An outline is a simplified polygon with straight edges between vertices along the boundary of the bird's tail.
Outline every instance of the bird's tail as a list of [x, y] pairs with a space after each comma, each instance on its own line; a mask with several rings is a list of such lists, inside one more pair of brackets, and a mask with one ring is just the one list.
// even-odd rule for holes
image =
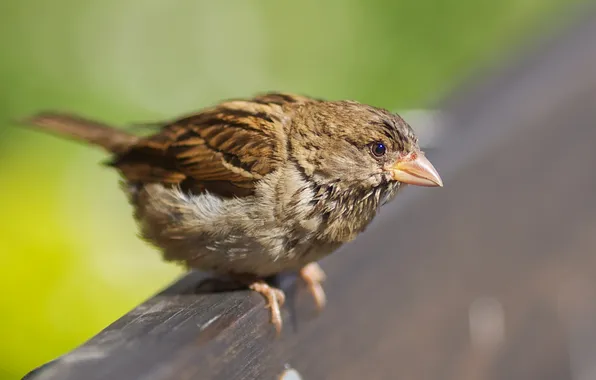
[[51, 132], [60, 135], [76, 140], [99, 146], [111, 153], [119, 154], [125, 152], [139, 140], [139, 137], [101, 123], [89, 120], [73, 115], [54, 113], [48, 112], [46, 113], [41, 113], [21, 121], [22, 124], [33, 126], [45, 131]]

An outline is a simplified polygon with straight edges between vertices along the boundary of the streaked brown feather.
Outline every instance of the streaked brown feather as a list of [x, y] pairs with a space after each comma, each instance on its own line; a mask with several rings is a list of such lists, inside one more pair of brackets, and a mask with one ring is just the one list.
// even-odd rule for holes
[[286, 155], [286, 134], [284, 130], [292, 108], [304, 103], [318, 101], [307, 97], [278, 93], [264, 94], [248, 100], [231, 100], [164, 125], [162, 129], [154, 135], [141, 139], [126, 152], [117, 156], [110, 164], [119, 169], [127, 180], [134, 182], [156, 182], [175, 185], [194, 191], [201, 191], [205, 189], [223, 196], [244, 196], [253, 192], [256, 181], [275, 170]]

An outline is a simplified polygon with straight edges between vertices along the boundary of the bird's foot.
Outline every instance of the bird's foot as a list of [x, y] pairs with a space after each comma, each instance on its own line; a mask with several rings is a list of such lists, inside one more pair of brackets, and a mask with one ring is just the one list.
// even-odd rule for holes
[[308, 264], [301, 269], [299, 273], [301, 278], [304, 280], [308, 287], [309, 291], [312, 295], [315, 301], [316, 305], [319, 310], [323, 309], [326, 303], [326, 296], [321, 284], [326, 278], [325, 274], [321, 267], [315, 262]]
[[250, 289], [259, 293], [266, 298], [268, 303], [266, 307], [270, 308], [271, 318], [271, 322], [274, 326], [279, 336], [281, 332], [282, 326], [281, 310], [280, 309], [283, 305], [285, 301], [285, 295], [283, 291], [277, 288], [271, 286], [262, 280], [257, 280], [249, 285]]

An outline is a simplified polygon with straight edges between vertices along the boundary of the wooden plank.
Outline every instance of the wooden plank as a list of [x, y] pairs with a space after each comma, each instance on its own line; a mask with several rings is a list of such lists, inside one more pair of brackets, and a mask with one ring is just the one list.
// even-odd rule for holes
[[281, 339], [276, 338], [261, 296], [247, 291], [200, 293], [195, 290], [202, 277], [194, 272], [126, 315], [79, 348], [30, 375], [30, 379], [274, 379], [288, 366], [296, 368], [304, 379], [571, 379], [594, 370], [585, 358], [596, 345], [584, 331], [596, 331], [593, 302], [596, 297], [596, 176], [593, 171], [596, 160], [596, 43], [596, 15], [592, 13], [568, 32], [482, 83], [451, 97], [446, 109], [442, 143], [431, 156], [445, 180], [444, 190], [407, 189], [398, 200], [384, 209], [368, 232], [321, 263], [329, 276], [326, 286], [329, 302], [325, 312], [317, 316], [309, 296], [292, 275], [279, 280], [290, 297], [284, 312], [285, 328]]

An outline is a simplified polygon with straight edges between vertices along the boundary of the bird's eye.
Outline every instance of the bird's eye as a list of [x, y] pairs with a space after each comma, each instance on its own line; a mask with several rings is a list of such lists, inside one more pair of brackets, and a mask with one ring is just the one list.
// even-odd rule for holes
[[372, 154], [376, 157], [381, 157], [385, 155], [387, 150], [386, 146], [383, 143], [379, 142], [375, 142], [371, 144], [371, 150]]

